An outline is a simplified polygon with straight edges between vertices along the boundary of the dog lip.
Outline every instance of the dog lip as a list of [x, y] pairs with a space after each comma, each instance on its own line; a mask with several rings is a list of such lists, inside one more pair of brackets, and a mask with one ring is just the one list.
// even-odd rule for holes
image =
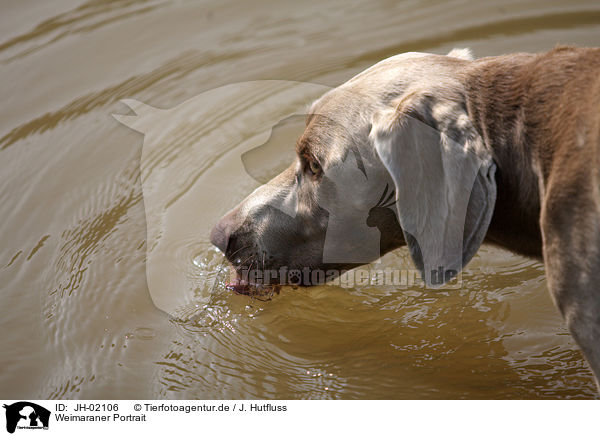
[[241, 273], [234, 267], [232, 267], [229, 281], [225, 283], [225, 288], [238, 294], [249, 296], [263, 296], [270, 293], [270, 294], [275, 293], [279, 294], [280, 289], [280, 285], [276, 284], [266, 284], [254, 283], [243, 279]]
[[242, 278], [240, 273], [236, 271], [236, 277], [232, 279], [228, 282], [225, 284], [228, 286], [236, 287], [241, 286], [248, 286], [251, 284], [250, 283]]
[[233, 291], [240, 294], [249, 294], [251, 290], [251, 284], [247, 281], [243, 279], [240, 273], [236, 268], [232, 266], [232, 270], [231, 272], [229, 281], [225, 285], [226, 289]]

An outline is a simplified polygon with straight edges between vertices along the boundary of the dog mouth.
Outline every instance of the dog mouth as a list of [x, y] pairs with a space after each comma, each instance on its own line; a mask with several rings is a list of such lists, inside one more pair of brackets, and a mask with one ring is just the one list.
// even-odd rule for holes
[[248, 281], [243, 279], [242, 274], [236, 270], [232, 265], [230, 268], [230, 273], [229, 278], [225, 285], [227, 289], [240, 294], [248, 295], [250, 291], [251, 286]]
[[275, 294], [279, 294], [281, 286], [277, 284], [270, 284], [258, 283], [250, 281], [242, 275], [240, 271], [233, 266], [230, 266], [230, 275], [228, 280], [225, 285], [226, 289], [237, 294], [255, 297], [264, 297], [271, 298]]
[[250, 247], [246, 246], [231, 253], [226, 253], [226, 257], [229, 262], [229, 276], [225, 284], [226, 289], [237, 294], [254, 297], [270, 299], [273, 294], [279, 294], [281, 286], [276, 282], [272, 283], [261, 280], [264, 275], [266, 252], [263, 251], [261, 256], [256, 251], [249, 254], [245, 251]]

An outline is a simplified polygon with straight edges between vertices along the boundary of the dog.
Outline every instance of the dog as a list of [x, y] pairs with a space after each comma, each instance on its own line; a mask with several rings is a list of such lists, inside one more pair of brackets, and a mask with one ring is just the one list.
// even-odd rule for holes
[[[549, 291], [599, 383], [600, 376], [600, 169], [600, 49], [559, 46], [542, 54], [521, 53], [474, 59], [468, 49], [453, 49], [448, 55], [405, 53], [383, 60], [317, 99], [308, 112], [305, 131], [296, 143], [297, 158], [286, 170], [251, 194], [216, 224], [209, 237], [239, 272], [244, 267], [259, 271], [285, 268], [308, 271], [357, 267], [405, 244], [429, 287], [440, 284], [434, 273], [439, 267], [448, 272], [441, 281], [450, 280], [467, 264], [484, 241], [544, 262]], [[377, 207], [395, 213], [373, 213]], [[303, 278], [298, 284], [310, 286], [310, 279]]]

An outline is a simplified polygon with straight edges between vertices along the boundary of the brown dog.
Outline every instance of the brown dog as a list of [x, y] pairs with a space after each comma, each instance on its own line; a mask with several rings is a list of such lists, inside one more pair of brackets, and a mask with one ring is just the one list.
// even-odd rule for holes
[[[449, 280], [469, 261], [484, 240], [527, 256], [544, 259], [550, 292], [598, 379], [600, 375], [600, 286], [595, 282], [600, 276], [600, 49], [559, 47], [545, 54], [516, 54], [472, 60], [467, 50], [453, 50], [448, 56], [408, 53], [385, 59], [324, 96], [312, 105], [305, 132], [297, 142], [297, 159], [287, 170], [253, 193], [215, 225], [210, 239], [240, 271], [243, 267], [262, 271], [288, 269], [311, 271], [355, 267], [405, 244], [428, 285], [439, 285], [433, 273], [440, 268], [447, 272], [442, 281]], [[311, 280], [304, 277], [298, 281], [309, 286]]]

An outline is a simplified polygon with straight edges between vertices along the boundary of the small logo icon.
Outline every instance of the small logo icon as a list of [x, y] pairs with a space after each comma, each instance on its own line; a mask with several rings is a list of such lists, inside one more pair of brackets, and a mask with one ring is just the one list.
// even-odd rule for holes
[[22, 401], [7, 405], [2, 405], [6, 410], [6, 428], [9, 433], [14, 433], [16, 429], [48, 429], [51, 412], [43, 407], [31, 402]]

